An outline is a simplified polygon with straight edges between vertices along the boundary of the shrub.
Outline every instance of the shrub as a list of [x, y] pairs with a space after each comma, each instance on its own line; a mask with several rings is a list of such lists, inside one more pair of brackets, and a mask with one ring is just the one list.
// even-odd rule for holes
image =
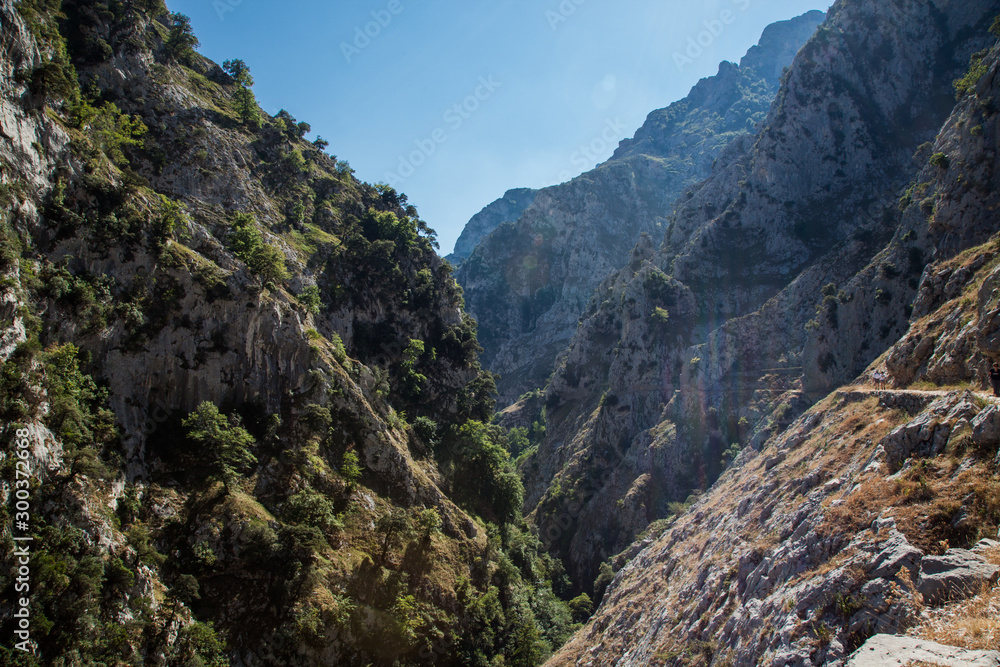
[[322, 303], [319, 287], [316, 285], [309, 285], [302, 290], [296, 297], [301, 304], [305, 307], [307, 311], [315, 315], [319, 314]]
[[120, 166], [129, 164], [121, 148], [127, 146], [142, 147], [147, 128], [139, 118], [124, 114], [114, 103], [106, 102], [98, 108], [93, 107], [84, 101], [76, 110], [75, 119], [78, 127], [89, 130], [96, 144], [112, 162]]
[[939, 168], [946, 169], [949, 167], [950, 162], [948, 157], [945, 153], [941, 152], [937, 152], [932, 155], [930, 159], [930, 164]]
[[293, 149], [286, 157], [286, 163], [289, 170], [292, 174], [300, 173], [306, 171], [306, 162], [303, 155], [299, 149]]
[[228, 663], [225, 657], [224, 643], [220, 640], [211, 623], [202, 623], [196, 621], [181, 630], [178, 635], [171, 664], [211, 667], [225, 667]]
[[324, 531], [341, 527], [340, 521], [336, 518], [333, 505], [329, 499], [321, 494], [311, 489], [306, 489], [291, 496], [286, 500], [283, 510], [284, 516], [292, 523], [314, 526]]
[[953, 85], [956, 92], [956, 98], [960, 99], [974, 90], [979, 81], [988, 70], [988, 66], [985, 56], [987, 52], [985, 50], [972, 55], [969, 69], [964, 76], [954, 81]]
[[416, 371], [414, 367], [425, 350], [425, 345], [423, 341], [418, 339], [411, 339], [403, 353], [403, 360], [400, 365], [401, 371], [400, 381], [403, 388], [403, 392], [407, 397], [415, 398], [421, 394], [424, 384], [427, 380], [426, 376]]
[[349, 489], [354, 487], [360, 479], [363, 471], [360, 465], [360, 461], [358, 455], [352, 451], [344, 452], [340, 469], [341, 476], [346, 480]]
[[286, 268], [284, 255], [276, 248], [265, 243], [253, 217], [244, 213], [236, 213], [232, 227], [227, 239], [230, 250], [245, 263], [250, 271], [261, 278], [264, 285], [270, 285], [287, 279], [289, 275]]

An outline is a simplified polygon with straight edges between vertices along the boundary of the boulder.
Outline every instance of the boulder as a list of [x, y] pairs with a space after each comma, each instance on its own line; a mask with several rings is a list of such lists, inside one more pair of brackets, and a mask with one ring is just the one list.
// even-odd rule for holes
[[925, 603], [931, 604], [944, 602], [948, 600], [963, 599], [977, 594], [984, 583], [994, 584], [1000, 576], [1000, 567], [986, 562], [974, 552], [964, 549], [952, 548], [941, 556], [927, 556], [922, 559], [917, 589], [924, 597]]
[[915, 579], [923, 556], [923, 552], [910, 544], [904, 535], [893, 526], [888, 538], [875, 558], [869, 576], [873, 578], [881, 578], [890, 579], [896, 577], [903, 568], [908, 569], [911, 580]]
[[848, 660], [845, 667], [884, 667], [888, 665], [903, 665], [917, 661], [952, 667], [1000, 667], [1000, 652], [969, 650], [910, 637], [882, 634], [877, 634], [866, 641]]
[[973, 547], [972, 552], [980, 556], [985, 556], [987, 552], [999, 547], [1000, 547], [1000, 541], [993, 539], [986, 538], [982, 539]]
[[1000, 407], [995, 404], [991, 404], [982, 410], [972, 421], [973, 435], [973, 440], [979, 444], [991, 445], [1000, 442]]

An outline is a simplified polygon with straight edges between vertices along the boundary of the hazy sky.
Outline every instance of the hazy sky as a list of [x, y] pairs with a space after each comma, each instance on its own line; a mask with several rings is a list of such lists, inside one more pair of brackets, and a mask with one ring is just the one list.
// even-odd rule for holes
[[830, 6], [828, 0], [710, 0], [700, 3], [672, 0], [291, 0], [279, 4], [260, 0], [168, 0], [169, 9], [190, 15], [203, 54], [218, 62], [239, 57], [250, 65], [260, 106], [273, 115], [282, 107], [331, 143], [327, 151], [349, 162], [361, 180], [391, 183], [418, 208], [421, 218], [438, 231], [442, 254], [448, 253], [469, 217], [512, 187], [541, 187], [565, 181], [609, 157], [620, 139], [632, 136], [649, 112], [684, 97], [698, 79], [715, 74], [721, 60], [738, 61], [769, 23]]

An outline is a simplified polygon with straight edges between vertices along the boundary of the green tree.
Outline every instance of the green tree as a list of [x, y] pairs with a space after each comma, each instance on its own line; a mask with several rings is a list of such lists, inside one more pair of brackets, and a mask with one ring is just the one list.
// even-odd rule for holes
[[569, 601], [568, 605], [575, 623], [584, 623], [589, 618], [593, 611], [593, 603], [589, 595], [583, 593]]
[[341, 527], [332, 503], [327, 497], [311, 489], [306, 489], [289, 497], [286, 502], [283, 511], [284, 516], [292, 523], [302, 524], [317, 527], [324, 531]]
[[440, 531], [442, 524], [441, 516], [436, 508], [425, 508], [418, 512], [416, 520], [418, 531], [421, 536], [426, 543], [430, 542], [432, 535]]
[[223, 67], [224, 71], [232, 77], [236, 84], [244, 88], [252, 88], [254, 81], [247, 64], [240, 59], [224, 60]]
[[313, 314], [319, 314], [322, 304], [320, 289], [317, 285], [308, 285], [296, 297], [299, 302], [305, 307], [307, 311]]
[[266, 244], [261, 246], [259, 250], [253, 254], [248, 263], [250, 270], [261, 278], [264, 285], [271, 286], [288, 279], [289, 275], [285, 263], [285, 256], [274, 246]]
[[362, 472], [358, 455], [353, 451], [349, 451], [343, 454], [342, 464], [340, 468], [340, 474], [346, 480], [349, 490], [353, 488], [361, 478]]
[[115, 164], [124, 165], [129, 163], [121, 149], [126, 146], [142, 147], [147, 128], [143, 122], [137, 117], [126, 115], [113, 103], [107, 102], [96, 108], [84, 101], [75, 109], [75, 121], [77, 126], [89, 132], [94, 142]]
[[284, 255], [276, 248], [264, 242], [263, 236], [251, 215], [244, 213], [236, 213], [231, 229], [227, 237], [227, 243], [231, 251], [247, 265], [251, 272], [260, 277], [265, 285], [282, 281], [288, 278]]
[[213, 403], [205, 401], [198, 406], [195, 411], [182, 420], [182, 426], [188, 430], [188, 437], [200, 445], [228, 491], [235, 480], [239, 471], [255, 464], [257, 460], [251, 451], [255, 444], [253, 437], [233, 418], [226, 418]]
[[197, 621], [179, 631], [175, 646], [173, 659], [170, 664], [181, 665], [188, 667], [225, 667], [228, 663], [225, 656], [225, 645], [210, 623], [202, 623]]
[[249, 67], [240, 59], [234, 59], [223, 62], [223, 68], [235, 81], [237, 88], [233, 94], [234, 106], [243, 124], [256, 128], [260, 126], [260, 117], [259, 106], [251, 89], [254, 83]]
[[169, 55], [176, 61], [190, 65], [195, 54], [194, 49], [198, 47], [200, 43], [193, 33], [189, 16], [179, 13], [170, 13], [169, 18], [169, 32], [164, 45]]
[[499, 523], [511, 523], [519, 517], [524, 491], [523, 486], [511, 463], [509, 454], [500, 443], [504, 440], [504, 435], [499, 427], [471, 420], [461, 426], [456, 433], [460, 451], [458, 475], [461, 487], [467, 495], [485, 502]]
[[391, 512], [380, 517], [376, 525], [377, 532], [381, 535], [381, 546], [380, 563], [383, 564], [387, 561], [389, 553], [402, 539], [408, 536], [410, 527], [405, 510], [395, 507]]
[[408, 397], [415, 398], [422, 392], [423, 386], [427, 380], [426, 376], [416, 371], [415, 366], [420, 357], [425, 352], [425, 343], [421, 340], [411, 338], [403, 353], [403, 360], [400, 365], [401, 369], [401, 381], [404, 392]]

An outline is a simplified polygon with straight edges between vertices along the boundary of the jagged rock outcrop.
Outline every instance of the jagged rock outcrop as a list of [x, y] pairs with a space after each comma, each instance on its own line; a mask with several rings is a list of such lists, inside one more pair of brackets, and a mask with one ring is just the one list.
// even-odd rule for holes
[[485, 237], [502, 224], [515, 222], [534, 201], [538, 191], [530, 188], [517, 188], [509, 190], [500, 198], [486, 206], [469, 220], [456, 241], [453, 252], [445, 258], [456, 267], [468, 257]]
[[[884, 362], [898, 387], [922, 380], [946, 385], [971, 380], [985, 384], [988, 364], [1000, 357], [999, 348], [989, 342], [997, 328], [990, 318], [996, 302], [991, 300], [996, 278], [988, 275], [984, 282], [980, 269], [989, 264], [995, 249], [987, 242], [997, 230], [991, 212], [998, 204], [999, 175], [996, 164], [1000, 98], [999, 55], [995, 46], [977, 57], [973, 65], [980, 70], [933, 143], [925, 144], [914, 156], [922, 166], [899, 199], [899, 225], [892, 239], [867, 268], [842, 286], [840, 295], [824, 304], [828, 316], [819, 320], [807, 343], [804, 361], [806, 383], [821, 391], [854, 377], [884, 349], [884, 340], [905, 336]], [[965, 298], [977, 300], [976, 326], [967, 329]], [[977, 248], [964, 255], [958, 251]]]
[[770, 27], [739, 65], [723, 62], [716, 76], [700, 81], [685, 99], [650, 114], [633, 139], [623, 141], [611, 159], [567, 183], [542, 190], [516, 223], [499, 227], [481, 243], [456, 274], [465, 292], [467, 306], [479, 323], [484, 365], [500, 375], [500, 400], [510, 402], [521, 393], [541, 386], [551, 371], [556, 354], [566, 346], [593, 291], [605, 276], [625, 265], [640, 234], [648, 233], [660, 242], [677, 195], [709, 174], [713, 163], [727, 145], [756, 131], [777, 89], [779, 74], [824, 16], [815, 11]]
[[[816, 377], [831, 370], [835, 353], [816, 353], [816, 330], [835, 331], [850, 293], [837, 290], [854, 279], [860, 291], [844, 327], [866, 331], [852, 347], [844, 338], [845, 366], [858, 373], [905, 331], [908, 309], [872, 274], [898, 238], [905, 238], [901, 252], [915, 263], [880, 269], [895, 280], [915, 282], [931, 254], [926, 230], [906, 235], [912, 224], [899, 226], [898, 197], [915, 171], [913, 153], [939, 131], [955, 104], [952, 82], [968, 68], [969, 55], [993, 40], [986, 31], [997, 5], [987, 1], [972, 5], [882, 4], [862, 0], [838, 3], [812, 39], [798, 53], [757, 138], [735, 142], [718, 160], [713, 175], [680, 198], [661, 247], [645, 261], [697, 307], [693, 317], [682, 309], [676, 323], [668, 305], [647, 300], [637, 309], [635, 268], [627, 268], [606, 283], [621, 288], [597, 293], [546, 389], [549, 422], [546, 440], [524, 467], [528, 502], [542, 534], [559, 536], [554, 547], [580, 581], [592, 580], [602, 559], [626, 547], [635, 534], [632, 529], [668, 515], [668, 504], [715, 479], [734, 445], [759, 447], [833, 387]], [[686, 333], [663, 347], [656, 347], [641, 328], [620, 323], [664, 319], [659, 307]], [[604, 392], [615, 397], [623, 414], [599, 408]], [[568, 504], [583, 505], [571, 515], [588, 519], [577, 523], [564, 518]], [[584, 353], [600, 335], [605, 356]], [[642, 495], [642, 488], [656, 489], [656, 495]], [[924, 249], [910, 254], [910, 242]], [[643, 454], [656, 443], [654, 457]]]
[[[940, 599], [924, 600], [918, 590], [920, 573], [949, 558], [942, 543], [974, 545], [976, 532], [963, 534], [954, 518], [966, 511], [987, 535], [995, 531], [998, 517], [978, 503], [996, 473], [991, 460], [969, 450], [958, 463], [947, 455], [911, 456], [901, 473], [891, 474], [882, 444], [901, 421], [921, 418], [923, 410], [911, 415], [895, 407], [892, 393], [856, 395], [856, 401], [833, 395], [816, 405], [758, 452], [746, 448], [716, 483], [685, 512], [663, 527], [618, 571], [593, 619], [547, 665], [566, 665], [726, 664], [738, 665], [839, 665], [874, 633], [901, 633], [918, 622], [923, 604], [939, 604]], [[1000, 557], [991, 540], [983, 540], [972, 558], [986, 573]], [[951, 415], [968, 401], [961, 391], [939, 399]], [[949, 437], [949, 448], [962, 436]]]

